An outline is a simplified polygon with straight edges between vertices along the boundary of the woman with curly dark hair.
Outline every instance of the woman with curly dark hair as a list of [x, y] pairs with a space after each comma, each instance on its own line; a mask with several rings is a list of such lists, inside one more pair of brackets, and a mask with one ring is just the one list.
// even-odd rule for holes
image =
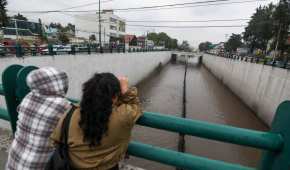
[[[112, 170], [118, 169], [118, 163], [125, 155], [130, 139], [132, 129], [136, 121], [142, 114], [136, 88], [128, 88], [128, 79], [125, 77], [116, 77], [110, 73], [100, 73], [95, 75], [83, 84], [83, 93], [80, 106], [76, 108], [72, 115], [69, 128], [68, 142], [69, 146], [69, 155], [71, 162], [71, 166], [77, 169], [104, 170]], [[61, 128], [65, 115], [64, 115], [58, 124], [51, 137], [54, 142], [58, 143], [61, 133]]]

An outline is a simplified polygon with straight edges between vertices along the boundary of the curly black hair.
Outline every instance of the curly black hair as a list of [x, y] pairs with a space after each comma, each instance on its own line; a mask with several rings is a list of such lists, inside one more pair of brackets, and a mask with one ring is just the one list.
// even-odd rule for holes
[[81, 115], [79, 125], [83, 132], [84, 136], [83, 140], [90, 143], [88, 144], [92, 147], [100, 144], [102, 137], [107, 133], [109, 120], [110, 116], [112, 112], [113, 103], [112, 99], [115, 97], [118, 97], [121, 91], [120, 83], [117, 77], [110, 73], [96, 73], [93, 77], [83, 84], [83, 90], [82, 99], [80, 105], [80, 111]]

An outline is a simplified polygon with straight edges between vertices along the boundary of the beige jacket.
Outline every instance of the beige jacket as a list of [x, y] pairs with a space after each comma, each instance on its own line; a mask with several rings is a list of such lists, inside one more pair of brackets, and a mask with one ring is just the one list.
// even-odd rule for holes
[[[106, 170], [111, 168], [115, 166], [124, 156], [126, 152], [130, 138], [132, 129], [134, 125], [137, 120], [142, 114], [136, 88], [131, 88], [127, 93], [120, 98], [117, 105], [113, 107], [113, 111], [110, 117], [108, 128], [107, 135], [102, 137], [101, 144], [93, 148], [90, 148], [88, 143], [83, 142], [83, 134], [82, 130], [79, 126], [80, 116], [80, 110], [78, 107], [75, 111], [71, 119], [70, 125], [68, 142], [69, 144], [69, 153], [72, 164], [75, 168], [79, 169], [102, 170]], [[60, 120], [56, 128], [52, 134], [51, 138], [54, 142], [58, 142], [60, 137], [61, 127], [65, 114]]]

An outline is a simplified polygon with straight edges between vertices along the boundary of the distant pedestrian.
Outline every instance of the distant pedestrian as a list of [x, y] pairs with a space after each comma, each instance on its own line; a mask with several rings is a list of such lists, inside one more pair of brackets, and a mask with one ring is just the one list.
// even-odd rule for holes
[[[69, 157], [71, 161], [71, 166], [76, 169], [103, 170], [118, 170], [118, 163], [125, 155], [130, 139], [132, 129], [136, 121], [142, 114], [136, 88], [128, 88], [128, 79], [124, 77], [120, 77], [119, 79], [110, 73], [99, 73], [101, 74], [96, 74], [86, 82], [83, 84], [83, 93], [80, 106], [76, 108], [72, 115], [69, 127], [68, 137], [69, 151]], [[63, 120], [67, 116], [64, 115], [52, 135], [52, 139], [58, 144], [60, 141], [61, 132]]]
[[18, 119], [16, 132], [9, 153], [8, 160], [6, 166], [6, 170], [43, 170], [48, 160], [54, 149], [52, 144], [49, 139], [49, 138], [59, 119], [66, 110], [70, 108], [70, 103], [64, 98], [68, 88], [68, 78], [66, 73], [57, 70], [54, 68], [48, 67], [46, 68], [42, 68], [31, 72], [27, 78], [27, 83], [31, 90], [29, 94], [25, 96], [18, 108]]

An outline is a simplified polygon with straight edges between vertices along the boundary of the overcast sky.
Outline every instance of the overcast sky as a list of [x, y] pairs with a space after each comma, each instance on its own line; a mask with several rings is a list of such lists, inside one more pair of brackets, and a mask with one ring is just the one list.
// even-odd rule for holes
[[[226, 19], [249, 18], [254, 13], [256, 8], [261, 5], [265, 5], [271, 2], [275, 3], [279, 0], [267, 0], [265, 1], [253, 2], [238, 4], [231, 4], [215, 6], [205, 6], [186, 8], [160, 10], [119, 12], [115, 12], [115, 14], [127, 20], [201, 20], [222, 19]], [[243, 33], [244, 28], [188, 28], [184, 29], [162, 28], [148, 28], [127, 26], [127, 33], [139, 35], [145, 34], [147, 31], [164, 32], [168, 33], [172, 37], [177, 38], [179, 41], [186, 40], [193, 46], [197, 47], [200, 42], [205, 41], [210, 41], [215, 43], [225, 41], [228, 34], [229, 37], [233, 33]], [[98, 2], [97, 0], [8, 0], [8, 10], [15, 11], [22, 11], [56, 10], [89, 3]], [[114, 0], [106, 2], [110, 0], [103, 0], [102, 9], [110, 9], [123, 8], [169, 4], [176, 3], [199, 2], [208, 0]], [[51, 13], [49, 14], [23, 14], [31, 20], [36, 20], [40, 17], [44, 23], [55, 22], [60, 22], [64, 24], [71, 22], [75, 24], [72, 15], [77, 13], [62, 14], [58, 13]], [[209, 25], [246, 25], [247, 21], [234, 21], [229, 22], [220, 22], [198, 23], [126, 23], [129, 24], [155, 25], [190, 26], [196, 25], [200, 26]], [[97, 4], [86, 7], [78, 8], [72, 10], [91, 10], [98, 9], [98, 5]], [[230, 0], [233, 2], [250, 1], [248, 0]], [[8, 13], [11, 15], [15, 13]]]

